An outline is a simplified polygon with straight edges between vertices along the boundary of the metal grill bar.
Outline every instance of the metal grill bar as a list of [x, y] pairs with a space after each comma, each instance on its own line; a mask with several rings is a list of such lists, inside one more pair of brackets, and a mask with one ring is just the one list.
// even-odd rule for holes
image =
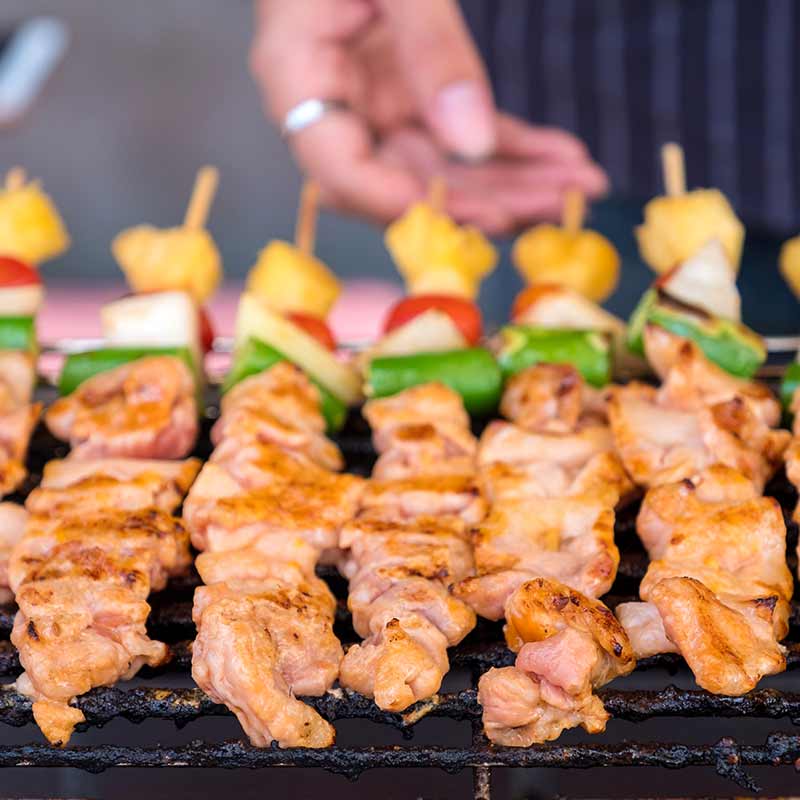
[[576, 745], [544, 744], [529, 748], [491, 748], [394, 747], [304, 749], [254, 748], [236, 740], [215, 744], [196, 741], [184, 746], [147, 748], [104, 745], [58, 749], [42, 745], [23, 745], [0, 748], [0, 767], [38, 766], [45, 767], [75, 767], [95, 773], [114, 767], [214, 767], [218, 768], [317, 767], [355, 779], [368, 768], [435, 767], [454, 773], [469, 767], [589, 768], [598, 767], [663, 767], [675, 769], [705, 765], [751, 791], [757, 791], [757, 786], [743, 768], [747, 766], [796, 766], [800, 755], [800, 735], [772, 734], [762, 745], [746, 745], [728, 737], [707, 745], [625, 742], [603, 745], [582, 744]]
[[[755, 717], [769, 719], [789, 719], [800, 723], [800, 694], [760, 688], [740, 697], [720, 696], [701, 690], [688, 690], [669, 686], [663, 689], [649, 691], [599, 690], [598, 695], [614, 718], [635, 722], [664, 717], [706, 717], [711, 715], [724, 718]], [[215, 703], [199, 689], [180, 688], [170, 690], [140, 687], [125, 690], [117, 687], [104, 687], [93, 690], [77, 699], [75, 705], [85, 713], [88, 726], [101, 726], [118, 717], [137, 723], [149, 719], [169, 720], [181, 727], [201, 717], [231, 715], [226, 706]], [[424, 717], [444, 717], [458, 721], [480, 719], [481, 711], [475, 688], [455, 693], [443, 694], [414, 705], [402, 714], [382, 711], [370, 700], [358, 694], [341, 690], [316, 698], [302, 698], [330, 722], [345, 719], [364, 719], [406, 731]], [[18, 727], [32, 722], [31, 701], [13, 690], [0, 690], [0, 722]]]

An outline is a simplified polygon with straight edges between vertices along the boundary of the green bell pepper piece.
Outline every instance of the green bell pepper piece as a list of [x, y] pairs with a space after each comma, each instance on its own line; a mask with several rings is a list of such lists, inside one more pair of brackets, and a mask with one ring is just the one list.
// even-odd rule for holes
[[785, 411], [789, 411], [794, 394], [800, 386], [800, 363], [794, 362], [789, 364], [782, 380], [780, 388], [780, 393], [781, 401]]
[[0, 350], [15, 350], [35, 353], [38, 349], [36, 337], [35, 321], [34, 317], [15, 316], [13, 317], [0, 317]]
[[[267, 343], [254, 338], [250, 338], [234, 352], [231, 368], [222, 385], [223, 394], [246, 378], [264, 371], [279, 362], [291, 360]], [[326, 421], [328, 433], [339, 431], [344, 425], [348, 412], [347, 405], [311, 376], [308, 378], [315, 384], [320, 394], [320, 409]]]
[[483, 347], [441, 352], [379, 357], [372, 360], [367, 371], [367, 395], [374, 397], [386, 397], [420, 384], [437, 381], [446, 385], [461, 395], [466, 410], [473, 415], [480, 416], [494, 412], [498, 406], [502, 389], [502, 375], [499, 367], [492, 355]]
[[520, 325], [509, 325], [500, 330], [501, 345], [496, 355], [505, 379], [531, 366], [541, 363], [560, 363], [573, 365], [589, 384], [599, 387], [606, 385], [611, 379], [613, 355], [610, 338], [601, 332], [586, 330], [549, 329]]
[[66, 357], [59, 379], [58, 388], [60, 395], [68, 395], [77, 389], [83, 382], [96, 375], [145, 357], [163, 355], [175, 356], [185, 362], [196, 379], [199, 391], [202, 386], [194, 356], [188, 348], [182, 347], [113, 347], [70, 354]]
[[636, 307], [629, 318], [627, 330], [627, 344], [630, 351], [640, 356], [644, 356], [644, 346], [643, 335], [650, 313], [657, 302], [658, 298], [658, 292], [654, 287], [644, 293]]

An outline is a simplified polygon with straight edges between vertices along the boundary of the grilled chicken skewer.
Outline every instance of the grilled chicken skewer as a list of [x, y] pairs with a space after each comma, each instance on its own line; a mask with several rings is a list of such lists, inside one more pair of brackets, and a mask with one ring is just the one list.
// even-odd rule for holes
[[475, 443], [460, 397], [442, 384], [424, 384], [366, 405], [363, 412], [372, 427], [374, 444], [380, 455], [362, 499], [362, 512], [342, 529], [340, 545], [345, 552], [340, 569], [349, 580], [349, 604], [356, 632], [365, 640], [349, 649], [341, 665], [340, 684], [373, 698], [380, 708], [397, 712], [437, 692], [449, 667], [447, 648], [460, 642], [475, 625], [474, 611], [449, 593], [448, 585], [472, 573], [473, 561], [467, 526], [478, 523], [486, 509], [474, 476]]
[[638, 658], [661, 652], [680, 652], [694, 673], [698, 684], [714, 693], [738, 695], [753, 689], [762, 677], [785, 670], [785, 652], [779, 643], [787, 634], [793, 582], [785, 560], [786, 530], [781, 510], [775, 499], [758, 496], [750, 480], [729, 468], [718, 464], [693, 481], [685, 480], [651, 489], [646, 496], [637, 520], [637, 530], [652, 560], [639, 589], [643, 603], [623, 603], [615, 609], [630, 637]]
[[634, 489], [613, 449], [612, 437], [605, 421], [602, 400], [586, 386], [575, 369], [565, 365], [539, 365], [524, 371], [511, 380], [503, 395], [502, 409], [514, 422], [493, 421], [485, 430], [478, 449], [479, 472], [486, 496], [492, 503], [491, 512], [475, 529], [474, 540], [477, 575], [458, 584], [453, 590], [482, 616], [496, 620], [503, 617], [506, 600], [524, 581], [543, 576], [562, 582], [593, 598], [606, 593], [613, 582], [620, 557], [613, 537], [614, 507]]
[[332, 629], [336, 602], [326, 584], [314, 576], [314, 567], [324, 552], [337, 548], [340, 528], [356, 511], [363, 483], [358, 477], [332, 473], [323, 466], [341, 467], [342, 459], [335, 445], [324, 437], [324, 423], [319, 408], [319, 393], [297, 368], [283, 362], [242, 382], [227, 394], [213, 436], [218, 445], [210, 462], [205, 465], [184, 506], [184, 517], [191, 531], [193, 544], [202, 552], [195, 563], [206, 585], [196, 590], [193, 615], [198, 632], [193, 651], [192, 675], [199, 686], [218, 702], [227, 704], [235, 713], [254, 746], [268, 746], [273, 740], [283, 747], [323, 747], [332, 744], [336, 733], [330, 724], [294, 695], [323, 695], [337, 678], [343, 650]]

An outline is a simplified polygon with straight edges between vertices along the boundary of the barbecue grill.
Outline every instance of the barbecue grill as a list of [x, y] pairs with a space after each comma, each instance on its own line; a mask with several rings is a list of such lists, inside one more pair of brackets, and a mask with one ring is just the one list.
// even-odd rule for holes
[[[0, 767], [72, 767], [96, 773], [112, 767], [215, 767], [219, 768], [318, 767], [355, 779], [372, 768], [435, 767], [451, 772], [472, 769], [474, 798], [490, 799], [493, 770], [510, 767], [587, 768], [603, 766], [629, 767], [708, 768], [750, 792], [759, 789], [746, 768], [756, 766], [800, 765], [800, 735], [774, 732], [759, 744], [746, 744], [729, 737], [704, 744], [637, 741], [594, 743], [588, 735], [581, 744], [555, 742], [522, 749], [494, 747], [483, 736], [476, 689], [478, 677], [490, 667], [513, 664], [513, 654], [505, 648], [500, 625], [481, 621], [475, 631], [450, 652], [452, 668], [462, 668], [470, 678], [470, 686], [417, 704], [402, 714], [386, 713], [358, 694], [337, 690], [307, 701], [329, 720], [357, 719], [399, 730], [410, 738], [406, 744], [362, 747], [336, 746], [323, 750], [254, 748], [245, 741], [196, 741], [181, 746], [79, 745], [56, 750], [46, 744], [0, 745]], [[199, 580], [196, 574], [172, 582], [165, 591], [150, 597], [152, 609], [149, 626], [154, 636], [170, 644], [171, 658], [157, 670], [142, 670], [145, 686], [97, 688], [76, 701], [86, 716], [85, 726], [101, 726], [118, 717], [137, 723], [149, 719], [171, 720], [179, 727], [203, 717], [229, 716], [228, 708], [214, 703], [197, 688], [158, 688], [160, 675], [189, 672], [194, 629], [191, 619], [191, 592]], [[677, 688], [671, 685], [655, 690], [602, 689], [598, 693], [614, 718], [635, 722], [667, 717], [788, 719], [800, 723], [800, 694], [759, 688], [742, 697], [715, 696], [703, 690]], [[616, 583], [605, 600], [611, 606], [634, 598], [648, 562], [634, 533], [635, 506], [618, 514], [616, 534], [622, 557]], [[425, 717], [444, 717], [472, 727], [469, 746], [422, 746], [409, 741], [416, 723]], [[337, 439], [351, 472], [368, 475], [375, 458], [365, 421], [355, 413]], [[16, 500], [22, 501], [38, 481], [45, 462], [67, 451], [40, 426], [32, 439], [29, 457], [30, 476]], [[21, 671], [15, 649], [8, 640], [15, 610], [13, 606], [0, 606], [0, 674], [7, 682]], [[19, 727], [32, 721], [31, 701], [9, 689], [0, 690], [0, 722]], [[356, 641], [345, 606], [346, 583], [328, 567], [319, 572], [331, 585], [340, 603], [336, 631], [344, 643]], [[794, 601], [787, 661], [789, 670], [800, 668], [800, 604]], [[780, 476], [767, 490], [781, 502], [788, 518], [796, 500], [793, 488]], [[656, 666], [676, 670], [683, 660], [670, 654], [640, 661], [635, 674]], [[196, 455], [207, 459], [211, 449], [208, 433], [217, 411], [210, 403]], [[788, 521], [790, 552], [796, 540], [794, 525]]]

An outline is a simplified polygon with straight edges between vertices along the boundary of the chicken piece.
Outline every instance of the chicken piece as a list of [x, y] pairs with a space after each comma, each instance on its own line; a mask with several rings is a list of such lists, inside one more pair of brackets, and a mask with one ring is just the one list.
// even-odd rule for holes
[[612, 613], [600, 602], [589, 598], [555, 581], [539, 578], [522, 584], [507, 600], [505, 614], [507, 620], [506, 637], [510, 647], [518, 653], [515, 666], [501, 669], [492, 669], [479, 680], [478, 699], [482, 706], [485, 733], [494, 743], [509, 746], [527, 746], [557, 738], [563, 730], [581, 725], [588, 733], [602, 732], [609, 716], [592, 690], [634, 670], [635, 660], [627, 635]]
[[212, 441], [217, 445], [225, 441], [235, 442], [241, 449], [253, 443], [269, 443], [327, 469], [337, 471], [343, 468], [343, 458], [337, 446], [324, 436], [325, 422], [320, 411], [320, 393], [300, 369], [286, 362], [280, 362], [268, 370], [248, 378], [236, 385], [224, 396], [221, 406], [221, 416], [212, 430]]
[[219, 465], [209, 462], [203, 467], [184, 504], [183, 515], [191, 533], [194, 546], [200, 550], [220, 551], [237, 549], [255, 544], [260, 537], [276, 534], [290, 538], [300, 538], [320, 550], [337, 547], [340, 527], [356, 513], [364, 484], [363, 479], [350, 475], [340, 475], [323, 471], [289, 483], [276, 483], [247, 492]]
[[54, 518], [30, 516], [22, 538], [13, 549], [8, 568], [9, 585], [14, 589], [19, 608], [11, 635], [25, 672], [17, 682], [17, 689], [32, 698], [34, 717], [51, 743], [66, 744], [75, 725], [83, 719], [82, 713], [69, 706], [70, 700], [96, 686], [111, 685], [121, 678], [132, 678], [144, 663], [155, 667], [167, 656], [167, 646], [148, 638], [145, 625], [150, 608], [145, 599], [152, 589], [163, 588], [169, 576], [185, 570], [191, 562], [187, 535], [180, 521], [160, 511], [151, 509], [134, 513], [114, 511], [61, 521]]
[[460, 439], [462, 431], [469, 431], [470, 425], [469, 416], [464, 409], [464, 404], [459, 394], [441, 383], [424, 383], [390, 396], [364, 403], [363, 415], [372, 429], [376, 450], [381, 453], [388, 449], [392, 432], [395, 428], [407, 425], [417, 425], [421, 422], [426, 422], [432, 425], [441, 426], [443, 431], [457, 431], [456, 440]]
[[778, 400], [766, 385], [733, 376], [706, 358], [698, 346], [690, 340], [678, 336], [657, 325], [648, 325], [644, 332], [644, 342], [647, 359], [663, 383], [660, 392], [661, 399], [669, 406], [686, 410], [694, 410], [727, 402], [737, 397], [744, 401], [750, 411], [769, 428], [779, 425], [781, 418], [781, 408]]
[[456, 442], [453, 436], [443, 434], [438, 425], [427, 423], [400, 425], [384, 438], [388, 449], [379, 457], [372, 471], [372, 477], [377, 480], [402, 480], [424, 475], [471, 475], [475, 467], [476, 440], [468, 430], [461, 432], [462, 441]]
[[36, 366], [35, 359], [31, 353], [18, 350], [0, 350], [0, 415], [30, 404], [36, 382]]
[[656, 389], [641, 384], [633, 383], [625, 387], [615, 387], [610, 390], [608, 407], [611, 427], [617, 449], [628, 472], [637, 484], [649, 487], [695, 477], [712, 464], [721, 463], [737, 470], [750, 479], [759, 493], [777, 468], [788, 443], [789, 434], [785, 431], [772, 430], [759, 420], [740, 397], [695, 410], [684, 410], [668, 405]]
[[528, 432], [511, 423], [496, 421], [489, 424], [481, 437], [478, 454], [479, 473], [481, 486], [488, 500], [494, 504], [541, 497], [561, 497], [578, 494], [607, 495], [607, 504], [612, 507], [626, 499], [632, 494], [634, 488], [620, 460], [613, 451], [613, 439], [607, 426], [590, 426], [574, 434], [554, 435]]
[[9, 589], [8, 566], [9, 559], [13, 549], [22, 537], [25, 530], [28, 514], [23, 506], [8, 502], [2, 502], [0, 506], [0, 603], [7, 603], [13, 600], [13, 592]]
[[452, 591], [483, 617], [494, 620], [502, 619], [506, 600], [520, 585], [533, 578], [543, 576], [557, 580], [591, 597], [597, 597], [607, 592], [613, 583], [619, 562], [619, 552], [614, 542], [614, 513], [601, 496], [577, 496], [537, 499], [534, 514], [529, 503], [505, 503], [494, 506], [486, 520], [474, 531], [475, 562], [478, 574], [455, 585]]
[[674, 577], [691, 577], [700, 582], [724, 602], [729, 598], [739, 601], [760, 601], [768, 606], [775, 626], [774, 636], [781, 640], [788, 632], [789, 605], [793, 591], [793, 580], [786, 563], [786, 530], [782, 512], [774, 498], [761, 497], [741, 502], [704, 502], [696, 497], [697, 492], [687, 482], [663, 488], [655, 498], [645, 500], [646, 521], [660, 509], [662, 529], [670, 530], [668, 543], [657, 548], [659, 555], [650, 564], [640, 587], [640, 596], [647, 601], [661, 582]]
[[196, 618], [198, 633], [193, 646], [192, 675], [198, 686], [216, 702], [225, 704], [233, 710], [253, 745], [266, 748], [275, 740], [282, 747], [325, 747], [334, 744], [335, 729], [306, 704], [295, 698], [279, 667], [279, 649], [268, 626], [258, 616], [258, 607], [249, 596], [224, 596], [208, 604]]
[[760, 498], [752, 482], [736, 471], [721, 464], [716, 464], [703, 471], [694, 482], [688, 479], [656, 487], [648, 491], [641, 505], [636, 524], [637, 532], [651, 559], [661, 558], [669, 547], [672, 534], [683, 524], [691, 525], [697, 521], [701, 522], [727, 509], [735, 510], [738, 505]]
[[58, 578], [80, 577], [85, 574], [89, 563], [99, 552], [108, 561], [110, 572], [102, 576], [102, 580], [115, 580], [126, 586], [139, 579], [146, 580], [149, 592], [163, 589], [169, 577], [185, 572], [191, 562], [188, 533], [179, 519], [157, 509], [143, 509], [135, 512], [112, 510], [62, 520], [34, 515], [28, 517], [24, 534], [13, 550], [8, 565], [9, 586], [15, 591], [27, 583]]
[[50, 430], [56, 437], [70, 442], [73, 458], [127, 457], [132, 458], [183, 458], [193, 449], [198, 429], [198, 419], [194, 379], [187, 365], [180, 358], [169, 356], [149, 356], [97, 375], [84, 382], [70, 395], [56, 401], [45, 414], [45, 420]]
[[604, 402], [600, 393], [587, 387], [580, 374], [573, 366], [566, 364], [539, 364], [515, 374], [507, 383], [501, 400], [500, 411], [507, 418], [526, 431], [559, 434], [575, 432], [580, 426], [601, 425], [605, 422]]
[[641, 602], [629, 602], [619, 604], [615, 610], [616, 615], [628, 636], [637, 659], [641, 659], [664, 653], [680, 653], [679, 649], [671, 639], [667, 636], [659, 610], [653, 603]]
[[374, 698], [379, 707], [397, 712], [437, 692], [448, 669], [447, 648], [460, 642], [475, 625], [475, 614], [464, 604], [449, 594], [446, 585], [469, 574], [473, 568], [471, 548], [463, 520], [450, 517], [420, 517], [399, 521], [368, 511], [343, 527], [339, 545], [347, 551], [341, 569], [350, 580], [348, 605], [352, 613], [355, 631], [366, 640], [350, 648], [342, 664], [340, 679], [342, 685]]
[[687, 577], [673, 577], [661, 581], [653, 587], [648, 596], [660, 614], [667, 637], [674, 643], [685, 659], [700, 686], [715, 694], [740, 695], [752, 690], [762, 677], [783, 671], [786, 666], [784, 650], [776, 641], [772, 621], [768, 619], [756, 625], [753, 613], [744, 613], [723, 603], [711, 590], [695, 579]]
[[361, 499], [361, 508], [368, 510], [376, 510], [384, 517], [396, 520], [409, 519], [420, 516], [457, 516], [468, 524], [477, 524], [486, 514], [486, 503], [482, 496], [476, 479], [469, 475], [434, 474], [396, 480], [372, 480], [367, 483]]
[[249, 490], [311, 478], [323, 480], [330, 473], [296, 451], [287, 451], [274, 444], [255, 440], [242, 443], [235, 438], [225, 438], [215, 448], [210, 458], [210, 462], [224, 469], [241, 488]]
[[45, 467], [40, 487], [28, 494], [26, 506], [31, 513], [59, 516], [76, 513], [81, 515], [111, 509], [130, 511], [148, 508], [156, 508], [170, 513], [179, 506], [200, 469], [201, 463], [197, 458], [178, 461], [115, 458], [79, 460], [68, 458], [51, 460]]
[[277, 577], [263, 578], [256, 580], [240, 580], [199, 587], [195, 592], [193, 618], [199, 630], [203, 626], [205, 613], [211, 606], [226, 601], [249, 601], [249, 616], [267, 631], [276, 649], [275, 666], [293, 694], [311, 696], [322, 696], [337, 678], [343, 654], [342, 647], [332, 630], [336, 601], [325, 583], [317, 579], [312, 582], [289, 583]]

